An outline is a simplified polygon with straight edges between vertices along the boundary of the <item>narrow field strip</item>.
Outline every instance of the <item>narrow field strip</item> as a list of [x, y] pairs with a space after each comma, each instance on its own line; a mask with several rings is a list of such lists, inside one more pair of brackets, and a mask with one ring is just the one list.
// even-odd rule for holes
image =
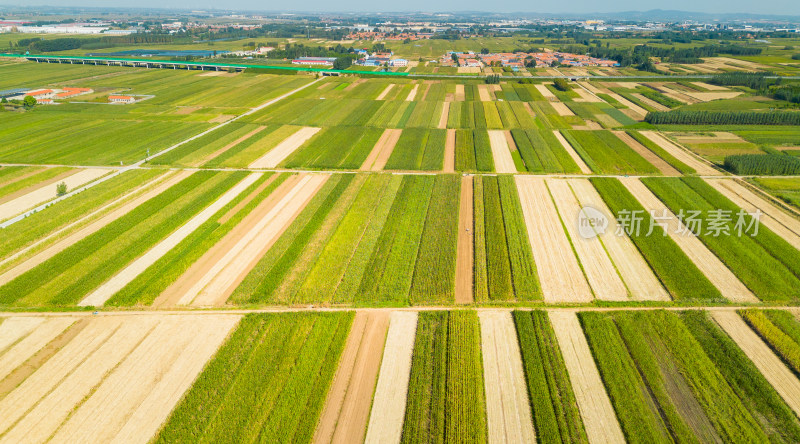
[[549, 100], [552, 99], [556, 99], [556, 96], [547, 88], [545, 84], [536, 84], [534, 85], [538, 92], [545, 98]]
[[410, 102], [414, 101], [417, 94], [419, 88], [419, 84], [414, 84], [413, 88], [405, 99], [405, 101]]
[[643, 120], [646, 115], [647, 115], [648, 111], [636, 104], [623, 97], [618, 94], [609, 91], [608, 95], [615, 100], [621, 104], [625, 106], [635, 114], [639, 118], [636, 120]]
[[591, 290], [579, 265], [564, 229], [544, 179], [517, 175], [515, 178], [534, 259], [539, 274], [544, 300], [549, 303], [570, 302], [590, 302], [593, 298]]
[[612, 133], [625, 143], [629, 147], [634, 151], [640, 155], [658, 169], [664, 176], [679, 176], [682, 174], [653, 152], [641, 144], [624, 131], [612, 131]]
[[265, 129], [265, 126], [259, 126], [248, 133], [235, 140], [216, 151], [209, 154], [191, 163], [190, 166], [194, 167], [198, 167], [216, 158], [230, 149], [249, 139]]
[[385, 166], [392, 153], [394, 148], [398, 141], [403, 131], [399, 129], [386, 129], [384, 131], [372, 150], [365, 160], [360, 169], [362, 171], [381, 171]]
[[473, 187], [474, 183], [473, 176], [463, 176], [461, 180], [461, 186], [456, 263], [455, 292], [454, 302], [458, 304], [468, 304], [474, 302], [473, 285], [474, 255], [474, 208], [473, 204], [474, 194]]
[[506, 137], [505, 132], [501, 130], [489, 130], [488, 132], [491, 149], [495, 167], [497, 173], [515, 173], [518, 172], [514, 163]]
[[558, 115], [563, 117], [566, 116], [575, 116], [575, 113], [565, 104], [559, 101], [556, 97], [553, 101], [549, 102], [549, 105], [556, 111]]
[[179, 228], [100, 286], [78, 303], [79, 306], [102, 306], [106, 301], [136, 278], [209, 219], [259, 179], [264, 173], [252, 173], [231, 188], [214, 202], [201, 211]]
[[581, 87], [577, 89], [572, 89], [581, 97], [579, 98], [585, 102], [594, 103], [604, 103], [604, 101], [600, 98], [583, 88], [583, 86], [579, 83], [577, 84]]
[[589, 442], [601, 444], [625, 442], [624, 436], [594, 361], [588, 343], [575, 313], [566, 311], [549, 311], [549, 317], [562, 352], [564, 363], [567, 369]]
[[760, 337], [748, 326], [738, 313], [732, 311], [712, 310], [711, 313], [713, 318], [717, 323], [737, 344], [780, 395], [787, 404], [796, 414], [800, 417], [800, 381], [797, 377], [780, 359]]
[[705, 179], [709, 184], [743, 210], [750, 213], [761, 211], [760, 222], [785, 240], [795, 248], [800, 249], [800, 220], [794, 218], [775, 206], [738, 183], [733, 179]]
[[384, 100], [389, 92], [395, 87], [395, 84], [388, 84], [383, 90], [376, 98], [376, 100]]
[[[0, 204], [0, 220], [5, 220], [57, 197], [56, 190], [56, 184], [52, 183], [40, 187], [14, 199]], [[68, 191], [95, 180], [113, 171], [112, 169], [94, 168], [89, 169], [79, 170], [65, 178], [60, 182], [66, 183]]]
[[712, 167], [706, 162], [699, 159], [665, 138], [660, 133], [653, 131], [640, 131], [640, 133], [674, 157], [696, 171], [700, 175], [711, 176], [722, 175], [722, 173]]
[[442, 129], [446, 129], [449, 116], [450, 102], [444, 102], [442, 108], [442, 109], [437, 128]]
[[63, 332], [76, 321], [76, 318], [68, 317], [63, 318], [52, 318], [47, 320], [37, 327], [30, 333], [8, 349], [0, 358], [0, 381], [7, 377], [14, 370]]
[[328, 175], [304, 175], [293, 188], [287, 189], [286, 193], [262, 219], [202, 277], [179, 299], [178, 305], [189, 305], [202, 306], [222, 304], [260, 258], [270, 247], [325, 182]]
[[486, 84], [478, 84], [477, 88], [479, 99], [482, 102], [491, 102], [492, 100], [488, 87], [490, 86]]
[[366, 428], [379, 371], [390, 320], [390, 313], [386, 311], [361, 311], [356, 313], [344, 350], [341, 357], [318, 424], [312, 442], [319, 443], [339, 443], [343, 444], [363, 442], [366, 432]]
[[456, 140], [456, 129], [448, 129], [446, 135], [444, 155], [443, 170], [444, 173], [451, 173], [455, 172], [455, 162]]
[[684, 227], [681, 221], [638, 179], [630, 178], [619, 178], [628, 190], [641, 204], [645, 209], [660, 217], [667, 217], [667, 224], [665, 229], [670, 237], [695, 264], [714, 286], [719, 289], [723, 296], [731, 301], [751, 303], [759, 301], [748, 288], [692, 233]]
[[385, 444], [400, 443], [406, 411], [407, 396], [418, 316], [418, 312], [392, 312], [379, 374], [372, 405], [366, 436], [364, 442], [368, 444]]
[[554, 201], [559, 215], [589, 283], [597, 299], [613, 301], [624, 301], [628, 299], [628, 292], [603, 245], [597, 237], [585, 238], [579, 234], [577, 223], [577, 219], [581, 211], [581, 207], [566, 180], [560, 179], [547, 179], [546, 182]]
[[483, 311], [479, 313], [486, 399], [488, 434], [488, 443], [531, 443], [535, 441], [535, 436], [519, 345], [513, 320], [510, 312], [493, 312]]
[[[100, 215], [98, 219], [67, 235], [41, 250], [19, 262], [0, 276], [0, 285], [3, 285], [26, 271], [31, 269], [66, 248], [91, 234], [125, 214], [140, 204], [169, 188], [189, 176], [193, 172], [184, 170], [174, 173], [160, 174], [150, 181], [136, 188], [116, 199], [38, 239], [0, 261], [0, 267], [16, 262], [20, 258], [52, 239]], [[109, 209], [113, 209], [105, 214], [101, 214]]]
[[15, 167], [20, 168], [31, 169], [30, 173], [26, 174], [15, 180], [0, 187], [0, 205], [16, 199], [38, 189], [53, 185], [79, 172], [80, 170], [65, 166], [55, 167]]
[[248, 168], [275, 168], [288, 157], [313, 136], [322, 129], [315, 127], [303, 127], [281, 142], [264, 155], [250, 164]]
[[26, 336], [41, 324], [46, 319], [34, 317], [11, 317], [7, 318], [0, 318], [0, 360], [5, 350], [10, 346], [22, 338]]
[[575, 150], [568, 142], [564, 137], [559, 130], [552, 130], [555, 137], [560, 143], [564, 149], [569, 155], [579, 168], [582, 174], [592, 174], [593, 172]]
[[568, 179], [569, 184], [582, 206], [587, 206], [601, 211], [607, 218], [609, 223], [604, 232], [598, 235], [630, 293], [631, 298], [635, 300], [657, 300], [668, 301], [670, 297], [627, 234], [617, 235], [618, 229], [618, 222], [590, 182], [584, 179]]
[[658, 111], [663, 112], [670, 111], [670, 108], [643, 95], [639, 93], [632, 93], [631, 96], [637, 99], [644, 104]]

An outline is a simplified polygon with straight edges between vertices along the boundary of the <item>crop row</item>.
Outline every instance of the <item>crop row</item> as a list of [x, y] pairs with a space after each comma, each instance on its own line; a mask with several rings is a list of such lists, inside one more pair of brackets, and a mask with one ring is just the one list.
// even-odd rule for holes
[[455, 158], [454, 162], [456, 171], [468, 171], [489, 172], [494, 171], [494, 163], [487, 131], [482, 130], [456, 130], [455, 137]]
[[527, 130], [513, 129], [511, 133], [522, 160], [527, 171], [535, 173], [559, 173], [576, 174], [580, 172], [579, 168], [554, 136], [551, 131], [531, 129]]

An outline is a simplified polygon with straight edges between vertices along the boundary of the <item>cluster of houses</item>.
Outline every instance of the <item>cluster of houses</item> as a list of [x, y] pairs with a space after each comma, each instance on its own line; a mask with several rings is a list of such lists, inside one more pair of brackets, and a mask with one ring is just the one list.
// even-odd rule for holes
[[[393, 52], [378, 52], [370, 54], [366, 49], [355, 49], [355, 53], [359, 56], [358, 60], [354, 61], [354, 65], [374, 67], [386, 66], [391, 67], [408, 67], [408, 60], [400, 58], [392, 58]], [[292, 64], [298, 65], [315, 66], [321, 66], [332, 67], [336, 59], [335, 57], [301, 57], [292, 60]]]
[[391, 41], [404, 41], [406, 40], [413, 41], [425, 39], [430, 39], [435, 34], [432, 32], [403, 32], [395, 33], [368, 31], [355, 31], [347, 35], [346, 39], [351, 40]]
[[477, 54], [471, 51], [461, 52], [449, 51], [439, 59], [442, 66], [456, 66], [481, 68], [487, 66], [495, 66], [508, 67], [514, 70], [523, 69], [527, 66], [538, 67], [547, 67], [557, 65], [562, 65], [578, 67], [611, 67], [620, 66], [618, 61], [595, 58], [587, 55], [557, 52], [547, 52], [527, 53], [523, 52], [511, 53], [499, 53]]
[[[89, 94], [95, 91], [90, 88], [64, 87], [57, 89], [39, 89], [31, 90], [22, 88], [3, 91], [0, 91], [0, 99], [13, 100], [23, 100], [27, 97], [32, 97], [36, 100], [37, 104], [47, 105], [56, 103], [56, 101], [71, 99], [78, 96]], [[122, 95], [109, 95], [108, 98], [109, 103], [132, 103], [137, 100], [132, 96]]]

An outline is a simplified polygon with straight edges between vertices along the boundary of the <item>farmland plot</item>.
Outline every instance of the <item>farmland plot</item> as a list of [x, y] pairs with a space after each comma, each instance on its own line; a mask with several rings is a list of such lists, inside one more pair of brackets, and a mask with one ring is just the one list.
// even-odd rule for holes
[[398, 140], [386, 164], [384, 169], [405, 170], [433, 170], [440, 171], [443, 166], [446, 134], [445, 130], [434, 129], [430, 130], [424, 129], [405, 129]]
[[303, 127], [293, 134], [281, 142], [261, 157], [250, 163], [249, 168], [274, 168], [281, 163], [296, 150], [318, 132], [321, 128], [309, 127]]
[[481, 335], [477, 315], [472, 311], [461, 311], [443, 312], [426, 311], [420, 313], [412, 361], [405, 417], [401, 442], [430, 442], [434, 441], [455, 442], [485, 442], [487, 437], [483, 374], [480, 345]]
[[353, 317], [353, 313], [287, 313], [283, 314], [251, 314], [245, 317], [214, 358], [195, 382], [160, 430], [154, 442], [209, 442], [218, 441], [255, 442], [310, 442], [349, 332]]
[[800, 321], [788, 312], [777, 310], [760, 310], [750, 309], [739, 312], [747, 323], [770, 347], [795, 374], [800, 374]]
[[[105, 441], [148, 442], [228, 334], [239, 321], [238, 315], [183, 315], [179, 316], [141, 315], [90, 318], [48, 318], [28, 336], [34, 335], [55, 320], [65, 324], [66, 330], [57, 338], [34, 347], [38, 358], [27, 366], [16, 367], [13, 373], [0, 383], [10, 388], [0, 400], [2, 442], [42, 442], [49, 438], [59, 441], [82, 441], [96, 439]], [[0, 355], [0, 362], [10, 362], [10, 351]]]
[[564, 136], [575, 149], [586, 163], [594, 172], [602, 174], [659, 174], [658, 170], [609, 131], [588, 131], [567, 130], [563, 131]]
[[564, 149], [554, 135], [547, 131], [539, 131], [535, 129], [515, 129], [510, 132], [527, 171], [534, 173], [565, 173], [576, 174], [580, 172], [579, 167]]
[[307, 144], [294, 153], [283, 162], [284, 166], [288, 168], [339, 169], [358, 169], [362, 165], [384, 131], [378, 128], [334, 127], [322, 131]]
[[454, 166], [456, 171], [466, 171], [490, 172], [494, 171], [494, 163], [488, 133], [484, 130], [456, 130], [455, 135], [455, 153]]

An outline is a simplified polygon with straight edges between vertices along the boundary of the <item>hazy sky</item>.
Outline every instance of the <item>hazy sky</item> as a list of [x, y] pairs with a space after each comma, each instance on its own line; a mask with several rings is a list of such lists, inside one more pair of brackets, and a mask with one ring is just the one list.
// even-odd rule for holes
[[594, 12], [643, 11], [654, 9], [663, 9], [713, 13], [735, 13], [744, 12], [766, 14], [800, 15], [800, 0], [767, 0], [755, 2], [751, 0], [673, 0], [668, 2], [657, 0], [615, 0], [611, 1], [583, 0], [574, 0], [565, 2], [533, 0], [495, 0], [488, 2], [484, 0], [409, 0], [395, 1], [353, 0], [302, 0], [293, 2], [253, 0], [109, 0], [0, 0], [0, 4], [10, 4], [31, 6], [38, 5], [111, 7], [115, 6], [134, 7], [209, 9], [213, 8], [267, 10], [338, 11], [483, 11], [490, 10], [500, 12], [585, 13]]

